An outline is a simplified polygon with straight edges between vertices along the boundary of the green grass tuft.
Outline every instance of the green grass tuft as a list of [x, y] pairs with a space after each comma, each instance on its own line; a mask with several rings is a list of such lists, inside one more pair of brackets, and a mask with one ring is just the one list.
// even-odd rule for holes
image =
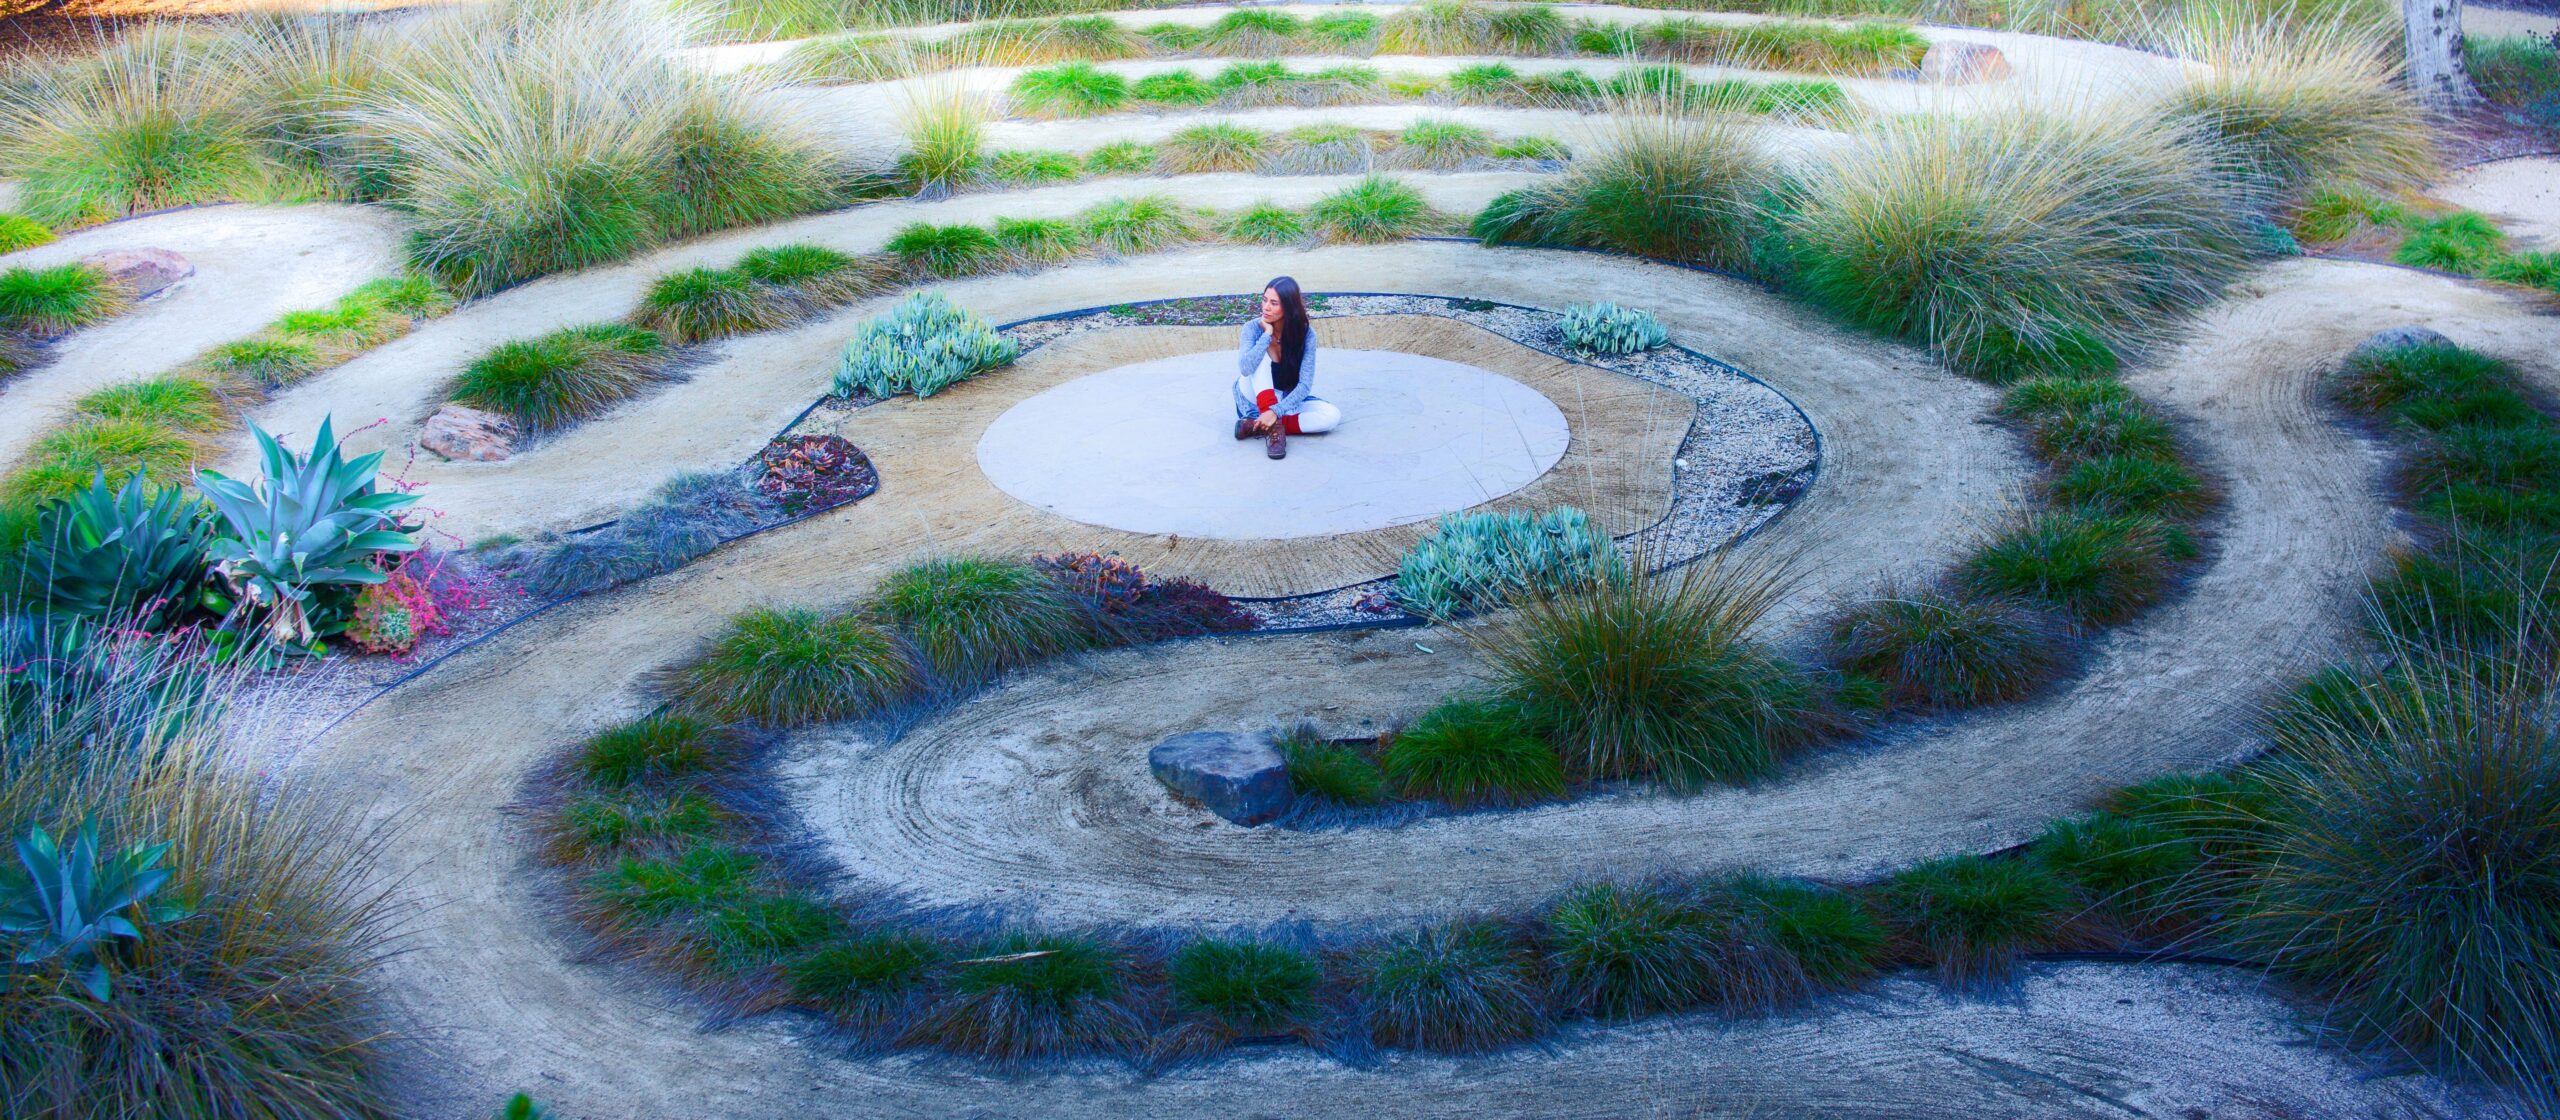
[[43, 268], [11, 268], [0, 272], [0, 329], [47, 339], [106, 320], [130, 306], [130, 295], [98, 270], [88, 265], [75, 263]]
[[2029, 858], [2078, 887], [2088, 897], [2126, 919], [2136, 929], [2157, 929], [2172, 919], [2187, 877], [2201, 865], [2202, 851], [2176, 831], [2157, 823], [2105, 813], [2052, 822], [2033, 842]]
[[1439, 222], [1422, 193], [1411, 185], [1384, 176], [1370, 175], [1354, 185], [1317, 201], [1309, 208], [1309, 223], [1317, 233], [1332, 240], [1356, 243], [1375, 243], [1398, 240], [1430, 232]]
[[740, 271], [697, 267], [663, 275], [651, 283], [633, 314], [633, 322], [678, 345], [771, 329], [789, 320], [791, 308], [776, 289], [761, 284]]
[[1658, 107], [1637, 106], [1612, 115], [1600, 135], [1565, 172], [1545, 182], [1501, 197], [1478, 216], [1472, 231], [1486, 243], [1525, 242], [1600, 248], [1721, 268], [1739, 268], [1751, 261], [1757, 226], [1754, 211], [1777, 177], [1757, 132], [1743, 123], [1720, 117], [1697, 118]]
[[1563, 797], [1566, 777], [1557, 753], [1535, 735], [1516, 708], [1497, 702], [1462, 698], [1444, 701], [1388, 740], [1383, 760], [1385, 776], [1404, 796], [1436, 800], [1460, 809], [1485, 805], [1517, 805]]
[[2061, 923], [2075, 913], [2079, 904], [2069, 883], [2044, 867], [2028, 860], [1996, 860], [1961, 854], [1925, 862], [1893, 875], [1880, 889], [1880, 899], [1897, 933], [1930, 956], [1942, 980], [1960, 986], [2007, 981], [2019, 953], [2056, 943]]
[[534, 339], [503, 344], [468, 365], [455, 382], [449, 397], [458, 403], [506, 415], [531, 432], [555, 431], [600, 414], [663, 379], [663, 342], [656, 333], [617, 323], [601, 323], [563, 329]]
[[1002, 247], [992, 233], [978, 226], [962, 224], [940, 225], [918, 222], [902, 227], [888, 242], [885, 248], [911, 270], [924, 275], [943, 278], [961, 277], [991, 270], [1003, 261]]
[[1652, 778], [1680, 787], [1748, 780], [1768, 774], [1785, 754], [1842, 726], [1826, 690], [1812, 674], [1761, 649], [1749, 636], [1783, 586], [1773, 573], [1697, 563], [1675, 572], [1647, 575], [1634, 563], [1629, 571], [1574, 593], [1527, 603], [1491, 627], [1485, 640], [1494, 680], [1504, 696], [1521, 707], [1577, 778]]
[[1167, 978], [1174, 1007], [1180, 1012], [1205, 1019], [1217, 1029], [1233, 1036], [1267, 1035], [1300, 1029], [1318, 1012], [1317, 1000], [1324, 973], [1315, 958], [1301, 950], [1256, 941], [1204, 938], [1187, 944], [1172, 957]]
[[945, 682], [970, 682], [1098, 642], [1098, 620], [1036, 566], [1016, 561], [978, 558], [948, 558], [921, 562], [885, 576], [874, 596], [873, 615], [909, 634], [930, 670]]
[[1872, 912], [1854, 895], [1801, 880], [1744, 875], [1729, 882], [1726, 888], [1749, 905], [1759, 926], [1772, 943], [1790, 956], [1810, 984], [1823, 989], [1844, 989], [1875, 974], [1885, 957], [1890, 937]]
[[1128, 986], [1128, 960], [1119, 949], [1090, 937], [1015, 933], [1005, 935], [981, 947], [974, 956], [947, 964], [948, 993], [906, 1030], [907, 1041], [1001, 1062], [1059, 1055], [1118, 1052], [1138, 1042], [1145, 1024], [1121, 999]]
[[58, 237], [49, 226], [20, 214], [0, 212], [0, 254], [51, 243]]
[[1305, 243], [1311, 236], [1305, 219], [1296, 212], [1264, 200], [1251, 205], [1228, 218], [1220, 229], [1223, 235], [1232, 240], [1253, 244], [1279, 246]]
[[571, 766], [582, 780], [599, 787], [654, 786], [716, 772], [731, 765], [727, 755], [737, 749], [732, 737], [702, 718], [679, 714], [653, 715], [608, 729], [586, 740], [572, 756]]
[[1531, 958], [1498, 926], [1478, 921], [1432, 926], [1395, 936], [1364, 951], [1354, 963], [1354, 984], [1365, 1005], [1365, 1022], [1372, 1041], [1379, 1045], [1453, 1052], [1482, 1052], [1537, 1036], [1546, 1026], [1540, 995], [1533, 979]]
[[786, 966], [785, 973], [793, 998], [813, 1005], [836, 1019], [860, 1026], [876, 1026], [893, 1011], [925, 990], [947, 955], [935, 941], [921, 935], [892, 929], [849, 934], [808, 952]]
[[739, 615], [699, 656], [674, 672], [668, 689], [691, 711], [713, 719], [733, 719], [786, 727], [866, 715], [905, 699], [917, 686], [918, 664], [904, 641], [887, 629], [856, 616], [825, 617], [813, 611], [761, 608]]
[[2020, 699], [2052, 679], [2069, 663], [2071, 652], [2065, 628], [2049, 615], [2013, 600], [1951, 595], [1930, 589], [1888, 589], [1878, 597], [1860, 603], [1834, 623], [1832, 635], [1840, 669], [1884, 682], [1893, 704], [1925, 708], [1960, 708]]
[[1082, 251], [1087, 244], [1084, 232], [1076, 222], [1063, 219], [1028, 218], [1000, 218], [996, 220], [995, 235], [1000, 246], [1013, 259], [1024, 264], [1050, 264], [1065, 260]]
[[2096, 626], [2121, 622], [2157, 600], [2168, 588], [2176, 543], [2165, 523], [2147, 517], [2118, 517], [2068, 510], [2028, 515], [1985, 541], [1957, 567], [1957, 581], [1976, 596], [2010, 596], [2047, 606], [2080, 623]]
[[1153, 194], [1098, 203], [1078, 216], [1084, 233], [1099, 250], [1132, 255], [1162, 250], [1192, 238], [1196, 234], [1191, 217], [1178, 201], [1167, 195]]
[[1226, 172], [1247, 173], [1259, 170], [1269, 151], [1270, 139], [1264, 133], [1236, 124], [1219, 122], [1187, 127], [1173, 134], [1158, 146], [1158, 164], [1166, 174], [1183, 175]]
[[1114, 111], [1124, 106], [1132, 95], [1127, 79], [1081, 61], [1025, 72], [1017, 77], [1009, 89], [1010, 102], [1018, 112], [1038, 116], [1062, 117], [1085, 116]]
[[1356, 747], [1324, 740], [1308, 730], [1279, 736], [1279, 745], [1295, 794], [1349, 807], [1368, 807], [1382, 804], [1388, 799], [1387, 778], [1378, 762]]

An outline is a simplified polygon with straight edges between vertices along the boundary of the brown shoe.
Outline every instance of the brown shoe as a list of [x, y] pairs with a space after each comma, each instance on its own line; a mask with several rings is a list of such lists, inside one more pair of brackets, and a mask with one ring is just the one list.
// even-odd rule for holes
[[1241, 419], [1236, 422], [1235, 429], [1235, 438], [1239, 441], [1251, 439], [1254, 435], [1255, 420], [1250, 419]]
[[1277, 460], [1285, 458], [1287, 437], [1285, 425], [1274, 425], [1267, 437], [1266, 449], [1268, 458]]

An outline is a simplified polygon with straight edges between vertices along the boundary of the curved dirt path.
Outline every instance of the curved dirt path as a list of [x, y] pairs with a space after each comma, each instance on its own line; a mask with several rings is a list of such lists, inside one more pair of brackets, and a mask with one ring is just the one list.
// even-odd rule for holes
[[164, 373], [214, 345], [247, 336], [286, 311], [325, 305], [369, 280], [399, 272], [401, 227], [396, 215], [377, 207], [319, 204], [291, 206], [241, 205], [210, 206], [146, 216], [77, 231], [52, 243], [0, 257], [0, 267], [51, 266], [113, 249], [162, 248], [177, 251], [195, 264], [196, 274], [123, 315], [58, 341], [50, 363], [0, 385], [0, 472], [8, 471], [75, 400], [91, 391], [126, 380]]
[[2543, 250], [2560, 249], [2560, 156], [2528, 156], [2486, 162], [2463, 168], [2430, 192], [2442, 200], [2487, 214], [2512, 238], [2516, 248]]
[[[579, 962], [503, 809], [529, 768], [581, 733], [645, 708], [644, 676], [739, 607], [758, 602], [845, 602], [893, 559], [963, 538], [924, 531], [930, 511], [898, 510], [887, 492], [852, 509], [744, 542], [670, 576], [564, 607], [463, 655], [364, 711], [301, 757], [304, 775], [362, 800], [404, 831], [387, 870], [418, 909], [392, 977], [405, 1013], [434, 1033], [415, 1098], [429, 1115], [478, 1111], [512, 1088], [532, 1088], [576, 1116], [667, 1116], [792, 1110], [1063, 1115], [1220, 1114], [1286, 1099], [1294, 1115], [1647, 1115], [1744, 1106], [1820, 1114], [2037, 1116], [2231, 1114], [2363, 1115], [2396, 1107], [2401, 1086], [2369, 1080], [2335, 1053], [2304, 1047], [2281, 1007], [2236, 974], [2088, 967], [2039, 969], [2016, 1004], [1950, 1002], [1903, 981], [1805, 1018], [1735, 1023], [1693, 1018], [1572, 1032], [1555, 1050], [1471, 1061], [1403, 1057], [1366, 1071], [1287, 1053], [1151, 1080], [1113, 1072], [1012, 1079], [911, 1059], [840, 1061], [785, 1016], [698, 1035], [690, 1006], [619, 965]], [[2487, 330], [2516, 345], [2547, 336], [2552, 321], [2447, 280], [2364, 266], [2296, 261], [2271, 272], [2170, 361], [2135, 378], [2145, 394], [2181, 410], [2233, 487], [2220, 558], [2191, 595], [2109, 641], [2091, 678], [2055, 701], [1981, 718], [1970, 752], [1944, 727], [1874, 749], [1882, 757], [1928, 753], [1972, 782], [1914, 778], [1940, 796], [1901, 801], [1901, 828], [1959, 847], [2077, 807], [2067, 783], [2005, 788], [2025, 776], [1996, 723], [2045, 723], [2053, 705], [2073, 705], [2115, 730], [2142, 728], [2175, 740], [2161, 747], [2061, 729], [2043, 745], [2049, 767], [2089, 766], [2086, 790], [2229, 753], [2245, 693], [2316, 657], [2342, 628], [2348, 588], [2385, 541], [2375, 450], [2343, 431], [2309, 397], [2311, 375], [2386, 316], [2427, 317], [2457, 338]], [[1320, 289], [1347, 275], [1532, 303], [1536, 289], [1641, 292], [1686, 343], [1761, 372], [1805, 406], [1828, 437], [1825, 479], [1779, 530], [1865, 563], [1822, 573], [1847, 590], [1891, 558], [1922, 567], [1941, 562], [1966, 521], [2025, 475], [2008, 437], [1974, 423], [1990, 395], [1899, 348], [1853, 338], [1770, 296], [1715, 278], [1609, 258], [1430, 245], [1310, 252], [1292, 265]], [[1214, 251], [1153, 259], [1147, 272], [1223, 290], [1258, 272], [1264, 255]], [[1855, 863], [1859, 842], [1806, 823], [1766, 818], [1763, 842]], [[1100, 658], [1232, 662], [1234, 649], [1275, 655], [1314, 644], [1248, 640]], [[1786, 797], [1875, 769], [1847, 757], [1745, 796]], [[963, 712], [1010, 710], [1037, 719], [1044, 675], [1027, 678]], [[1473, 856], [1444, 849], [1401, 871], [1417, 884], [1459, 881]], [[1425, 667], [1380, 657], [1369, 680], [1421, 681]], [[1532, 885], [1508, 878], [1452, 901], [1485, 905]], [[1071, 812], [1047, 781], [1020, 788], [1019, 797]], [[2109, 707], [2192, 712], [2191, 719], [2141, 721]], [[2255, 579], [2254, 598], [2232, 602], [2233, 587]], [[1264, 879], [1259, 859], [1230, 878]], [[1567, 810], [1624, 812], [1604, 801]]]
[[[876, 251], [908, 222], [982, 223], [999, 216], [1067, 217], [1099, 201], [1159, 192], [1192, 206], [1234, 210], [1264, 199], [1299, 207], [1356, 182], [1357, 176], [1278, 177], [1207, 175], [1160, 181], [1111, 180], [1035, 190], [964, 195], [940, 201], [877, 204], [700, 239], [605, 268], [540, 280], [473, 303], [297, 385], [252, 412], [270, 430], [308, 430], [334, 412], [344, 429], [385, 416], [391, 423], [348, 437], [351, 451], [388, 449], [391, 463], [403, 462], [423, 420], [441, 404], [452, 376], [498, 343], [628, 314], [655, 277], [692, 265], [726, 266], [753, 247], [806, 240], [856, 254]], [[845, 339], [859, 322], [905, 297], [900, 294], [853, 304], [789, 328], [715, 342], [682, 383], [668, 386], [496, 463], [446, 462], [420, 451], [402, 474], [427, 486], [427, 504], [443, 515], [438, 527], [468, 540], [500, 532], [524, 533], [583, 525], [614, 516], [674, 473], [736, 466], [828, 389]], [[1149, 255], [1096, 273], [1102, 279], [1063, 303], [1048, 293], [1074, 290], [1051, 271], [936, 283], [936, 288], [995, 322], [1103, 303], [1249, 289], [1271, 274], [1204, 287]], [[1532, 173], [1481, 172], [1407, 177], [1435, 206], [1470, 213]], [[1251, 255], [1282, 271], [1302, 256], [1290, 250], [1256, 250]], [[254, 448], [245, 432], [234, 438], [230, 465], [254, 466]], [[1330, 285], [1338, 290], [1370, 287], [1356, 278]]]

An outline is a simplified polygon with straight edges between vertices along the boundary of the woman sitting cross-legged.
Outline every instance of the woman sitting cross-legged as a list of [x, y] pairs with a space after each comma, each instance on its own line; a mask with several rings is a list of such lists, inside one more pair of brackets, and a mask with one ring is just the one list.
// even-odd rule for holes
[[1238, 355], [1239, 375], [1233, 386], [1236, 440], [1265, 437], [1269, 459], [1285, 458], [1287, 435], [1323, 433], [1335, 428], [1343, 418], [1338, 406], [1312, 395], [1316, 345], [1304, 299], [1297, 282], [1286, 276], [1273, 280], [1263, 292], [1260, 317], [1243, 325]]

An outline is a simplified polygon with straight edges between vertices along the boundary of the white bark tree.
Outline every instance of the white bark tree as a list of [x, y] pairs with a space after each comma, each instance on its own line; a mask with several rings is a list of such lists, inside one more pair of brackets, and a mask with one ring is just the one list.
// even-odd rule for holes
[[2477, 101], [2479, 96], [2466, 71], [2461, 23], [2461, 0], [2402, 0], [2406, 33], [2407, 78], [2419, 99], [2436, 108], [2454, 108]]

